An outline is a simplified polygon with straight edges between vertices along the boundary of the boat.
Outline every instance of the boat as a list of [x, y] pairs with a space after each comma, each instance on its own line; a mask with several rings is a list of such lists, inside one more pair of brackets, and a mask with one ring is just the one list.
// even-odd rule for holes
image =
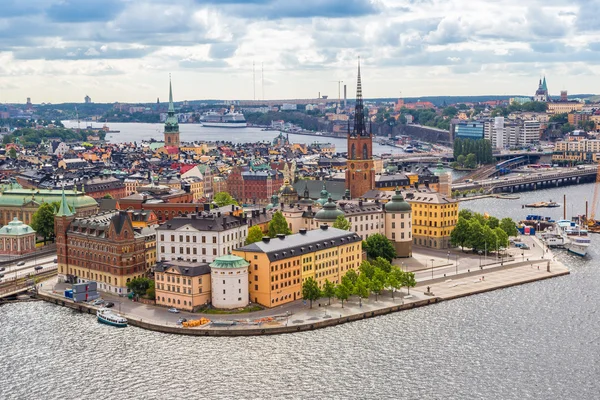
[[569, 241], [565, 236], [560, 233], [556, 232], [549, 232], [547, 233], [542, 233], [541, 238], [544, 243], [549, 247], [562, 247], [566, 245]]
[[413, 146], [409, 145], [408, 145], [403, 148], [404, 152], [408, 153], [412, 153], [416, 150], [415, 149]]
[[540, 202], [525, 204], [525, 207], [530, 208], [551, 208], [560, 207], [560, 204], [557, 203], [551, 200], [548, 202], [543, 202], [545, 201]]
[[235, 112], [232, 105], [230, 111], [224, 114], [212, 111], [208, 112], [200, 117], [201, 126], [212, 127], [235, 128], [243, 128], [247, 127], [246, 119], [242, 113]]
[[97, 312], [97, 316], [98, 322], [117, 327], [127, 327], [128, 323], [127, 319], [117, 314], [112, 312], [109, 308], [100, 308]]
[[588, 236], [573, 236], [569, 238], [569, 243], [565, 246], [569, 252], [571, 252], [575, 254], [583, 257], [587, 255], [588, 248], [591, 242]]

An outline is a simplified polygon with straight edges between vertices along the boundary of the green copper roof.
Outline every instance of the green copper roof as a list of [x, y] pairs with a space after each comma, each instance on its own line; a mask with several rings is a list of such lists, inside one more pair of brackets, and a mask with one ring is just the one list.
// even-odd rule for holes
[[547, 88], [546, 79], [544, 75], [542, 86], [542, 89], [547, 90], [548, 90]]
[[72, 216], [73, 214], [70, 209], [67, 203], [64, 188], [63, 186], [60, 206], [58, 211], [59, 212], [55, 215], [60, 217], [65, 216]]
[[35, 231], [29, 226], [20, 221], [15, 217], [12, 221], [0, 229], [0, 235], [6, 235], [17, 236], [34, 233]]
[[217, 257], [210, 265], [211, 268], [245, 268], [249, 266], [249, 263], [241, 257], [233, 255], [224, 255], [226, 256]]
[[[10, 189], [4, 190], [0, 197], [0, 207], [5, 206], [14, 206], [19, 207], [32, 201], [39, 204], [44, 203], [62, 202], [62, 191], [58, 190], [38, 189], [33, 190], [29, 189]], [[97, 206], [96, 200], [78, 191], [67, 190], [65, 193], [67, 205], [74, 206], [77, 208], [84, 207]]]
[[164, 127], [165, 132], [178, 132], [179, 130], [177, 117], [175, 115], [175, 110], [173, 101], [172, 88], [171, 79], [169, 85], [169, 100], [168, 115], [165, 122], [165, 129]]
[[274, 194], [271, 197], [271, 203], [266, 206], [266, 209], [271, 209], [277, 207], [279, 204], [279, 198], [277, 194], [276, 193], [272, 193]]
[[397, 189], [394, 196], [393, 195], [391, 201], [385, 204], [385, 212], [410, 212], [411, 208], [410, 204], [405, 201], [402, 195], [400, 190]]
[[320, 198], [314, 202], [323, 206], [324, 205], [325, 205], [330, 197], [330, 195], [328, 191], [327, 192], [325, 183], [323, 183], [323, 187], [320, 193]]
[[343, 211], [337, 208], [337, 206], [330, 197], [327, 202], [323, 206], [323, 208], [316, 213], [314, 218], [317, 220], [328, 221], [335, 221], [336, 218], [341, 215], [345, 215]]

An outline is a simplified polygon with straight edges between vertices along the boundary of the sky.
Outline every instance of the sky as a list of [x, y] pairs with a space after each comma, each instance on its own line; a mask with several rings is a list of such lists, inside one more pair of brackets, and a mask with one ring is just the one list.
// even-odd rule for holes
[[24, 103], [28, 96], [35, 103], [82, 102], [87, 94], [95, 102], [150, 102], [167, 100], [169, 73], [172, 77], [175, 100], [226, 99], [270, 99], [315, 98], [319, 93], [337, 99], [339, 80], [348, 86], [348, 98], [355, 97], [357, 60], [360, 55], [364, 97], [414, 97], [434, 95], [533, 95], [541, 76], [546, 75], [551, 95], [565, 89], [572, 93], [600, 93], [600, 0], [0, 0], [0, 103]]

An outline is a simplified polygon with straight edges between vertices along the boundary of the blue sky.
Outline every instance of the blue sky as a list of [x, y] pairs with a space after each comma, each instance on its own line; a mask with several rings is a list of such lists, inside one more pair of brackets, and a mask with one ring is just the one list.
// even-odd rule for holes
[[[167, 98], [169, 72], [172, 76], [176, 100], [212, 98], [231, 99], [316, 97], [319, 92], [337, 98], [337, 80], [347, 83], [350, 97], [354, 96], [356, 60], [361, 55], [365, 97], [414, 97], [432, 95], [532, 94], [541, 75], [546, 74], [551, 94], [566, 89], [571, 93], [600, 93], [600, 20], [597, 16], [600, 0], [468, 0], [30, 0], [2, 0], [0, 19], [0, 102], [24, 102], [28, 96], [35, 102], [81, 102], [87, 93], [96, 102], [128, 101], [153, 101]], [[255, 65], [256, 83], [253, 87], [253, 61]]]

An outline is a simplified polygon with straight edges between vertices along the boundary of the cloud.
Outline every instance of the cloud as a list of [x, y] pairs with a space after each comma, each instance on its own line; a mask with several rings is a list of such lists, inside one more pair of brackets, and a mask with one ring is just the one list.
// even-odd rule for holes
[[215, 43], [210, 45], [209, 56], [211, 58], [221, 59], [228, 58], [232, 57], [237, 49], [237, 44], [233, 43]]
[[109, 21], [119, 14], [125, 7], [124, 1], [120, 0], [64, 0], [52, 5], [47, 9], [46, 14], [52, 21], [67, 23], [78, 23], [94, 21]]
[[299, 1], [281, 0], [270, 0], [272, 1], [250, 2], [241, 3], [234, 9], [230, 10], [239, 16], [266, 19], [274, 19], [295, 18], [300, 19], [317, 17], [334, 18], [344, 18], [365, 16], [378, 13], [380, 7], [371, 0], [329, 0], [325, 2], [321, 0], [303, 0]]
[[38, 59], [51, 60], [94, 60], [101, 59], [105, 60], [128, 59], [142, 58], [154, 52], [157, 49], [148, 47], [143, 48], [103, 49], [79, 47], [68, 47], [64, 48], [37, 48], [16, 50], [12, 52], [16, 59], [25, 60], [34, 60]]

